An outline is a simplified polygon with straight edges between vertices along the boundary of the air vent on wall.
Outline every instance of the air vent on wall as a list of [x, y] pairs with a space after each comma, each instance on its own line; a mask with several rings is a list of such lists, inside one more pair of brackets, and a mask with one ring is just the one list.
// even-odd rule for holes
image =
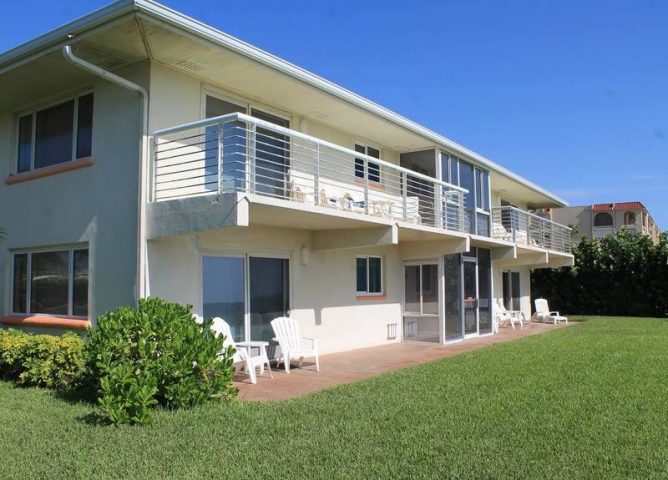
[[329, 115], [323, 112], [318, 110], [313, 110], [315, 111], [308, 112], [307, 115], [313, 118], [318, 119], [322, 119], [329, 118]]
[[204, 67], [188, 60], [182, 60], [184, 61], [177, 62], [176, 65], [194, 72], [201, 72], [207, 69], [204, 68]]
[[126, 63], [125, 61], [119, 58], [112, 57], [112, 58], [105, 60], [99, 64], [99, 67], [106, 70], [110, 70], [125, 65]]

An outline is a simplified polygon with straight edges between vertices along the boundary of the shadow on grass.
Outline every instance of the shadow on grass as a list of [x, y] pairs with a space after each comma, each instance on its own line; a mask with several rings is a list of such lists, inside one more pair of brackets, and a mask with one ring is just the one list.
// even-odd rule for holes
[[109, 419], [100, 414], [98, 410], [86, 414], [75, 418], [76, 420], [84, 424], [91, 426], [111, 426]]

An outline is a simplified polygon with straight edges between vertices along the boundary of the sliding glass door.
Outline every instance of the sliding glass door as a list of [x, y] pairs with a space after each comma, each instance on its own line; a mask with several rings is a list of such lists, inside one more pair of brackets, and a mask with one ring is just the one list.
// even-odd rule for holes
[[251, 339], [271, 342], [274, 335], [270, 323], [274, 318], [288, 315], [289, 305], [289, 259], [258, 257], [250, 256], [249, 261], [249, 307]]
[[[290, 152], [290, 137], [283, 135], [262, 127], [257, 127], [255, 139], [255, 161], [254, 174], [255, 192], [279, 198], [286, 198]], [[253, 108], [251, 112], [253, 117], [287, 128], [290, 126], [289, 121], [279, 117]]]
[[204, 256], [202, 264], [203, 280], [203, 314], [206, 318], [221, 317], [229, 324], [235, 341], [271, 341], [273, 334], [270, 323], [275, 318], [288, 315], [290, 301], [289, 294], [289, 260], [284, 258], [242, 255], [238, 256]]
[[438, 263], [421, 263], [405, 266], [405, 302], [403, 324], [404, 340], [410, 340], [440, 342], [439, 289]]
[[490, 250], [481, 248], [472, 248], [470, 252], [463, 254], [453, 254], [444, 256], [444, 285], [445, 341], [453, 341], [478, 335], [491, 333], [492, 329], [491, 314], [491, 257]]

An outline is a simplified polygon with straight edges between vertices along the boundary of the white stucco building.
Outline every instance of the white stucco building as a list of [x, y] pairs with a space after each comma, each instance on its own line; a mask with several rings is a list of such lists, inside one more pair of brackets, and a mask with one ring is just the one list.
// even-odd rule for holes
[[39, 328], [83, 328], [107, 310], [153, 295], [193, 305], [195, 313], [226, 318], [238, 340], [268, 340], [271, 319], [288, 313], [299, 321], [303, 334], [319, 339], [322, 353], [401, 341], [424, 340], [446, 343], [491, 333], [496, 297], [530, 315], [529, 269], [572, 265], [570, 229], [527, 211], [566, 205], [562, 199], [475, 152], [309, 72], [149, 0], [122, 0], [0, 55], [0, 218], [9, 236], [0, 246], [0, 314], [5, 325]]

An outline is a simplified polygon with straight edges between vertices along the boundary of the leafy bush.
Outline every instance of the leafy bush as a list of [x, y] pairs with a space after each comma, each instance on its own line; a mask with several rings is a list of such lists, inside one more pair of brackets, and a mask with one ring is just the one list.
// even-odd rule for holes
[[233, 349], [229, 348], [219, 357], [223, 344], [223, 337], [215, 338], [210, 329], [211, 319], [199, 324], [192, 320], [191, 306], [183, 306], [156, 298], [140, 299], [138, 309], [123, 307], [98, 318], [98, 328], [89, 332], [89, 341], [86, 346], [89, 380], [99, 391], [99, 402], [106, 417], [114, 424], [126, 423], [145, 424], [152, 421], [150, 410], [158, 405], [170, 408], [190, 407], [201, 404], [214, 397], [229, 398], [237, 393], [231, 382], [233, 373], [232, 360]]
[[84, 355], [84, 346], [82, 338], [73, 333], [67, 333], [61, 336], [45, 335], [36, 335], [13, 329], [2, 329], [0, 333], [0, 374], [3, 378], [14, 381], [20, 386], [34, 386], [50, 388], [60, 390], [70, 390], [81, 382], [85, 364]]
[[656, 245], [647, 235], [634, 235], [623, 230], [617, 234], [598, 239], [583, 238], [573, 249], [575, 263], [573, 267], [533, 270], [531, 292], [533, 297], [544, 297], [549, 299], [551, 308], [564, 312], [595, 315], [668, 317], [668, 234], [664, 232]]

